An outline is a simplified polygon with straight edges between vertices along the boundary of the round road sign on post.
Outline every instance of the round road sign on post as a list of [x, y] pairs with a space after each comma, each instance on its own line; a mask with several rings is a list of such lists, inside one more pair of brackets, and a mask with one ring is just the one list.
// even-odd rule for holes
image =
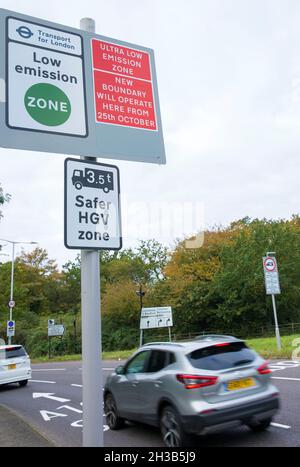
[[269, 256], [265, 258], [264, 263], [264, 269], [268, 272], [273, 272], [277, 270], [277, 263], [275, 258], [273, 257], [269, 257]]
[[10, 308], [14, 308], [15, 306], [15, 301], [12, 300], [8, 302], [10, 303], [8, 304]]

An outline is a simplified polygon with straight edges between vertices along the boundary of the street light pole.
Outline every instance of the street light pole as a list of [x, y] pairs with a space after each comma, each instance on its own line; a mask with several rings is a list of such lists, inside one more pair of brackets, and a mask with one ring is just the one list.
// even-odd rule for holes
[[[12, 321], [12, 317], [14, 304], [13, 300], [14, 282], [14, 264], [15, 246], [15, 242], [12, 242], [12, 257], [11, 276], [11, 281], [10, 296], [9, 309], [10, 309], [9, 316], [9, 321]], [[11, 345], [11, 341], [12, 339], [10, 335], [8, 338], [8, 344]]]
[[[10, 296], [9, 307], [9, 321], [12, 321], [13, 315], [14, 299], [13, 301], [14, 295], [14, 272], [15, 252], [15, 245], [18, 244], [37, 244], [37, 242], [25, 242], [13, 241], [4, 239], [0, 239], [0, 241], [4, 241], [12, 244], [12, 257], [11, 278]], [[12, 342], [12, 340], [11, 336], [8, 336], [8, 343], [10, 346]]]

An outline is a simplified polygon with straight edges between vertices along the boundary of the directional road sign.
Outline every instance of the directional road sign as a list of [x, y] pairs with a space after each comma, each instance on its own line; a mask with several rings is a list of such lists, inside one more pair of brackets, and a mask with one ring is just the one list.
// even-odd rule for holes
[[172, 311], [172, 307], [153, 307], [151, 308], [142, 308], [141, 312], [140, 325], [140, 330], [156, 328], [171, 327], [173, 326]]

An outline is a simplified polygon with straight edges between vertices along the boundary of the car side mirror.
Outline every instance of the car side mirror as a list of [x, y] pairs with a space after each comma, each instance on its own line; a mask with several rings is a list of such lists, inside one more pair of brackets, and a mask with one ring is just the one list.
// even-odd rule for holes
[[120, 366], [116, 367], [115, 372], [116, 374], [120, 375], [124, 375], [125, 373], [125, 369], [123, 365], [118, 365]]

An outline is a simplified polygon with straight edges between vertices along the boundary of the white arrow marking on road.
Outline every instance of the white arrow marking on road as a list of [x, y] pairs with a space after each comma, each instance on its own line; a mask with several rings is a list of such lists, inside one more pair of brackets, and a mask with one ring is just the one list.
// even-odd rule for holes
[[71, 427], [76, 427], [83, 428], [83, 420], [79, 420], [77, 421], [76, 421], [71, 424]]
[[71, 400], [54, 396], [55, 393], [33, 393], [32, 396], [34, 399], [41, 398], [45, 398], [57, 401], [63, 403], [68, 402]]
[[77, 413], [83, 413], [83, 411], [73, 407], [66, 405], [65, 405], [58, 407], [57, 410], [63, 409], [64, 408]]
[[45, 410], [41, 410], [40, 413], [45, 421], [49, 421], [53, 418], [62, 417], [67, 417], [67, 415], [65, 414], [53, 412]]

